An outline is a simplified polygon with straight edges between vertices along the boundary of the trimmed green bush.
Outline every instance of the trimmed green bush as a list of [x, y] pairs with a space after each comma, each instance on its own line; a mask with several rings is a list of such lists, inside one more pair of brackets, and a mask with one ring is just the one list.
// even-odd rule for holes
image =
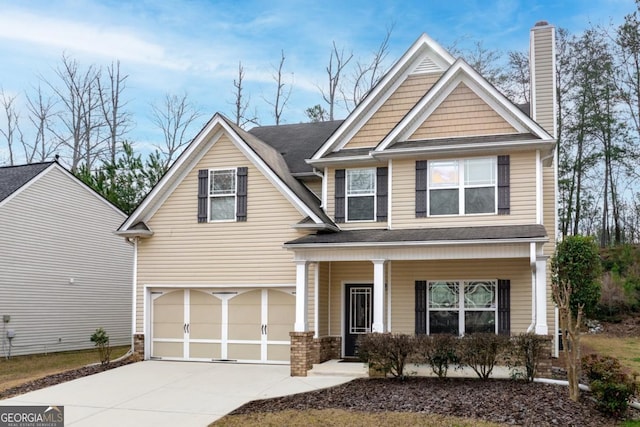
[[459, 341], [457, 354], [461, 366], [465, 365], [471, 367], [476, 374], [482, 379], [488, 379], [497, 363], [498, 357], [509, 345], [509, 337], [502, 335], [498, 335], [491, 333], [474, 333], [463, 336]]
[[440, 378], [446, 377], [450, 364], [458, 364], [457, 350], [458, 338], [450, 334], [435, 334], [433, 335], [420, 335], [417, 337], [416, 350], [416, 361], [419, 363], [428, 363], [431, 367], [432, 371]]
[[414, 336], [404, 334], [378, 333], [370, 333], [372, 334], [361, 335], [358, 339], [359, 356], [362, 361], [368, 363], [370, 368], [378, 369], [385, 373], [397, 378], [404, 378], [404, 370], [409, 356], [414, 352], [416, 340]]
[[511, 338], [512, 345], [509, 353], [512, 357], [509, 361], [509, 367], [524, 367], [525, 371], [524, 374], [516, 375], [516, 377], [521, 376], [531, 383], [536, 376], [539, 363], [544, 355], [545, 345], [547, 338], [530, 332], [519, 334]]
[[107, 365], [110, 361], [111, 348], [110, 347], [109, 337], [105, 330], [101, 326], [91, 335], [90, 339], [95, 345], [98, 349], [102, 366], [103, 365]]
[[637, 391], [637, 382], [625, 373], [618, 359], [614, 357], [592, 354], [582, 358], [582, 365], [583, 373], [589, 378], [591, 390], [597, 401], [599, 410], [606, 414], [616, 417], [621, 417], [626, 413], [629, 401]]

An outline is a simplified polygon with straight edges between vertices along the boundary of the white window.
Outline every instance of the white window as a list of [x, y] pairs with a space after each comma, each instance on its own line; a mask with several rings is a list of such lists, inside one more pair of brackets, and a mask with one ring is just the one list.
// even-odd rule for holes
[[461, 335], [478, 332], [497, 333], [497, 280], [479, 280], [475, 281], [430, 281], [427, 288], [428, 314], [428, 334], [443, 333], [449, 333], [457, 335]]
[[209, 170], [209, 221], [224, 221], [235, 220], [236, 216], [236, 194], [237, 190], [236, 181], [236, 169], [226, 169], [222, 170]]
[[376, 173], [376, 168], [365, 168], [361, 169], [348, 169], [346, 172], [346, 195], [347, 201], [346, 205], [347, 215], [347, 221], [371, 221], [375, 220]]
[[429, 215], [433, 216], [442, 215], [493, 214], [497, 213], [497, 163], [495, 157], [459, 160], [441, 160], [429, 162]]

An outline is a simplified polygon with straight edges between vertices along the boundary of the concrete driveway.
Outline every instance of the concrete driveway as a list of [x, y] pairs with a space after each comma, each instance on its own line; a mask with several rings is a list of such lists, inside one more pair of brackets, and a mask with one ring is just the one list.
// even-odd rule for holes
[[0, 405], [63, 405], [65, 413], [65, 426], [204, 426], [251, 400], [293, 394], [328, 387], [349, 381], [352, 377], [334, 376], [290, 377], [290, 366], [153, 361], [145, 361], [121, 367], [5, 400], [0, 400]]

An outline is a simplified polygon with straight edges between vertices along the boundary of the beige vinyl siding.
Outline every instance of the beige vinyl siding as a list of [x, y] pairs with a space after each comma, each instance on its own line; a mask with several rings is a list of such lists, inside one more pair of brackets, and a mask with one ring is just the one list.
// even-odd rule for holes
[[402, 261], [395, 261], [391, 263], [391, 314], [391, 332], [415, 334], [415, 280], [438, 280], [505, 279], [511, 280], [511, 333], [525, 332], [531, 323], [531, 272], [528, 259], [504, 259], [500, 260], [482, 259], [474, 260]]
[[316, 263], [308, 263], [308, 274], [307, 278], [308, 290], [307, 304], [308, 308], [307, 312], [308, 314], [308, 327], [310, 331], [316, 331], [315, 316], [315, 281], [317, 265]]
[[330, 296], [330, 334], [336, 336], [342, 335], [342, 322], [344, 315], [344, 284], [373, 284], [373, 262], [364, 262], [334, 262], [330, 263], [330, 281], [331, 285]]
[[534, 119], [548, 132], [552, 135], [554, 134], [554, 97], [555, 83], [553, 80], [553, 69], [554, 65], [553, 50], [553, 27], [546, 27], [542, 29], [533, 29], [532, 34], [534, 44], [535, 90], [535, 106]]
[[112, 345], [127, 345], [131, 343], [133, 255], [132, 246], [122, 238], [113, 234], [126, 217], [77, 181], [55, 166], [0, 207], [0, 302], [0, 314], [12, 316], [6, 327], [16, 332], [11, 355], [93, 348], [90, 337], [97, 327], [104, 327], [110, 337]]
[[[176, 188], [148, 223], [154, 234], [151, 238], [140, 240], [138, 255], [138, 296], [137, 331], [142, 332], [143, 285], [170, 284], [199, 284], [231, 286], [236, 285], [251, 285], [262, 286], [286, 284], [295, 285], [295, 266], [292, 253], [282, 248], [283, 243], [304, 235], [291, 227], [304, 218], [271, 183], [233, 144], [226, 136], [222, 136]], [[247, 222], [197, 223], [197, 179], [198, 169], [236, 167], [248, 166]]]
[[[393, 228], [440, 227], [521, 224], [534, 224], [536, 220], [536, 188], [535, 184], [536, 176], [536, 157], [535, 152], [519, 152], [510, 154], [510, 206], [511, 210], [509, 215], [481, 215], [437, 216], [422, 218], [415, 218], [415, 159], [397, 159], [393, 161], [392, 194], [393, 200], [392, 207], [393, 211], [391, 216]], [[434, 157], [427, 160], [437, 159]]]
[[397, 124], [418, 101], [422, 97], [426, 94], [440, 77], [440, 73], [434, 74], [422, 74], [409, 76], [375, 113], [369, 120], [343, 148], [352, 148], [375, 147]]
[[[326, 212], [330, 215], [332, 219], [335, 219], [335, 170], [340, 168], [329, 167], [327, 170], [327, 201]], [[340, 228], [344, 230], [363, 229], [374, 229], [387, 228], [389, 222], [385, 221], [383, 222], [371, 221], [356, 221], [352, 222], [339, 223]], [[388, 165], [377, 162], [376, 164], [366, 165], [360, 165], [356, 167], [384, 167]], [[346, 198], [345, 203], [346, 205]]]
[[[551, 257], [555, 250], [555, 225], [556, 221], [555, 198], [556, 198], [554, 180], [555, 175], [553, 166], [543, 167], [543, 199], [544, 203], [543, 212], [543, 221], [549, 237], [549, 243], [544, 245], [544, 255]], [[554, 310], [555, 304], [552, 299], [551, 288], [551, 273], [550, 262], [547, 262], [547, 286], [548, 300], [547, 305], [549, 332], [553, 334], [554, 326], [557, 331], [557, 325], [554, 325], [555, 318], [555, 314]]]
[[303, 183], [309, 190], [311, 190], [320, 200], [322, 196], [322, 181], [320, 178], [313, 180], [304, 180]]
[[409, 139], [413, 140], [470, 136], [516, 133], [515, 129], [464, 83], [460, 83], [413, 134]]

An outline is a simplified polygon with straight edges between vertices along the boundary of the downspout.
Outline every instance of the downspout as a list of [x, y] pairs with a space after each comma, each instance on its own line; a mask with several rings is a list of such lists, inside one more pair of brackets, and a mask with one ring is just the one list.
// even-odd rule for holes
[[314, 277], [314, 330], [315, 330], [314, 334], [314, 338], [318, 339], [319, 335], [319, 300], [318, 302], [319, 294], [319, 278], [320, 262], [316, 262], [315, 266]]
[[138, 245], [139, 237], [135, 237], [131, 238], [126, 238], [127, 242], [133, 245], [134, 253], [133, 261], [132, 284], [132, 312], [131, 335], [131, 347], [130, 352], [135, 352], [135, 342], [136, 324], [137, 302], [137, 267]]
[[531, 277], [531, 289], [532, 315], [532, 319], [531, 323], [527, 329], [527, 333], [534, 332], [537, 320], [536, 315], [536, 285], [537, 281], [536, 254], [536, 244], [532, 242], [530, 244], [530, 265], [532, 274]]

